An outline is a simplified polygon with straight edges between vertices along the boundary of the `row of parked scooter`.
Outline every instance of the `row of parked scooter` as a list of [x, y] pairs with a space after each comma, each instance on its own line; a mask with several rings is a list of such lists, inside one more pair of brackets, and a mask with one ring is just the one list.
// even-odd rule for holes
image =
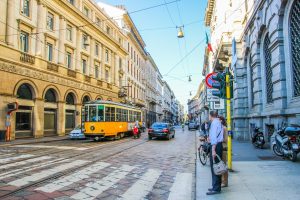
[[[272, 149], [274, 153], [278, 156], [287, 158], [294, 162], [297, 160], [297, 155], [300, 151], [300, 125], [292, 124], [288, 126], [284, 124], [282, 124], [281, 128], [275, 131], [273, 135], [272, 134], [273, 141], [271, 140]], [[256, 148], [260, 148], [262, 149], [265, 143], [265, 140], [263, 132], [261, 132], [258, 127], [254, 128], [254, 132], [252, 135], [252, 143]]]

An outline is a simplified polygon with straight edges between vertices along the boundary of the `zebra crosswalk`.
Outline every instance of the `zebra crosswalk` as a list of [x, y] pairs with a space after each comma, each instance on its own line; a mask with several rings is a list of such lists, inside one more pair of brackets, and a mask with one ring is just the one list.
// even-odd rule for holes
[[[113, 164], [108, 162], [100, 161], [91, 163], [86, 160], [79, 160], [52, 158], [49, 156], [43, 156], [31, 159], [32, 155], [25, 155], [21, 156], [16, 154], [15, 158], [6, 159], [7, 164], [0, 165], [0, 169], [7, 169], [4, 173], [0, 173], [0, 179], [5, 185], [0, 185], [0, 194], [3, 187], [12, 186], [16, 189], [29, 186], [30, 192], [35, 192], [48, 195], [62, 193], [62, 195], [66, 195], [62, 192], [71, 188], [73, 192], [68, 194], [68, 199], [85, 200], [91, 200], [99, 198], [107, 191], [113, 189], [118, 191], [115, 199], [122, 200], [134, 200], [149, 199], [148, 196], [161, 187], [160, 179], [164, 176], [164, 171], [159, 169], [146, 168], [141, 170], [138, 166], [125, 164]], [[165, 192], [167, 194], [165, 199], [172, 200], [191, 200], [192, 196], [193, 178], [192, 173], [174, 172], [173, 182], [167, 188]], [[66, 175], [55, 177], [58, 173], [62, 173], [71, 169]], [[21, 159], [19, 158], [29, 158], [26, 160], [16, 161], [14, 164], [8, 161]], [[46, 178], [54, 176], [54, 178], [43, 182]], [[40, 181], [42, 183], [33, 184]], [[120, 184], [122, 187], [119, 189]]]

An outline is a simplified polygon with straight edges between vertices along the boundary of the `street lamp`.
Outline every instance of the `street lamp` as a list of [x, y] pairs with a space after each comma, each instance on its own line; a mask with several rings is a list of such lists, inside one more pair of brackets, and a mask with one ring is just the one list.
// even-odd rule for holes
[[179, 38], [183, 38], [184, 37], [184, 33], [183, 30], [184, 26], [180, 26], [175, 28], [179, 29], [178, 30], [178, 34], [177, 37]]

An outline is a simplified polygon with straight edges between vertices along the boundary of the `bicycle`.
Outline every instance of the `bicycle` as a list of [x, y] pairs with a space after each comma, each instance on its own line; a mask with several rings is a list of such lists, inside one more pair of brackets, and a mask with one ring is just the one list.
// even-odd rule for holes
[[210, 152], [210, 145], [207, 140], [207, 135], [203, 135], [205, 136], [200, 137], [200, 141], [201, 143], [198, 149], [198, 153], [199, 159], [201, 163], [203, 166], [206, 165]]

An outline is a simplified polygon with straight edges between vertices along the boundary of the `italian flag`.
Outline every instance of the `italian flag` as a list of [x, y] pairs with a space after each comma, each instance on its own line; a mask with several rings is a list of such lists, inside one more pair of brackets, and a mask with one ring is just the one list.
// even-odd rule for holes
[[208, 34], [206, 32], [206, 41], [207, 49], [210, 50], [208, 51], [213, 53], [212, 47], [209, 40]]

